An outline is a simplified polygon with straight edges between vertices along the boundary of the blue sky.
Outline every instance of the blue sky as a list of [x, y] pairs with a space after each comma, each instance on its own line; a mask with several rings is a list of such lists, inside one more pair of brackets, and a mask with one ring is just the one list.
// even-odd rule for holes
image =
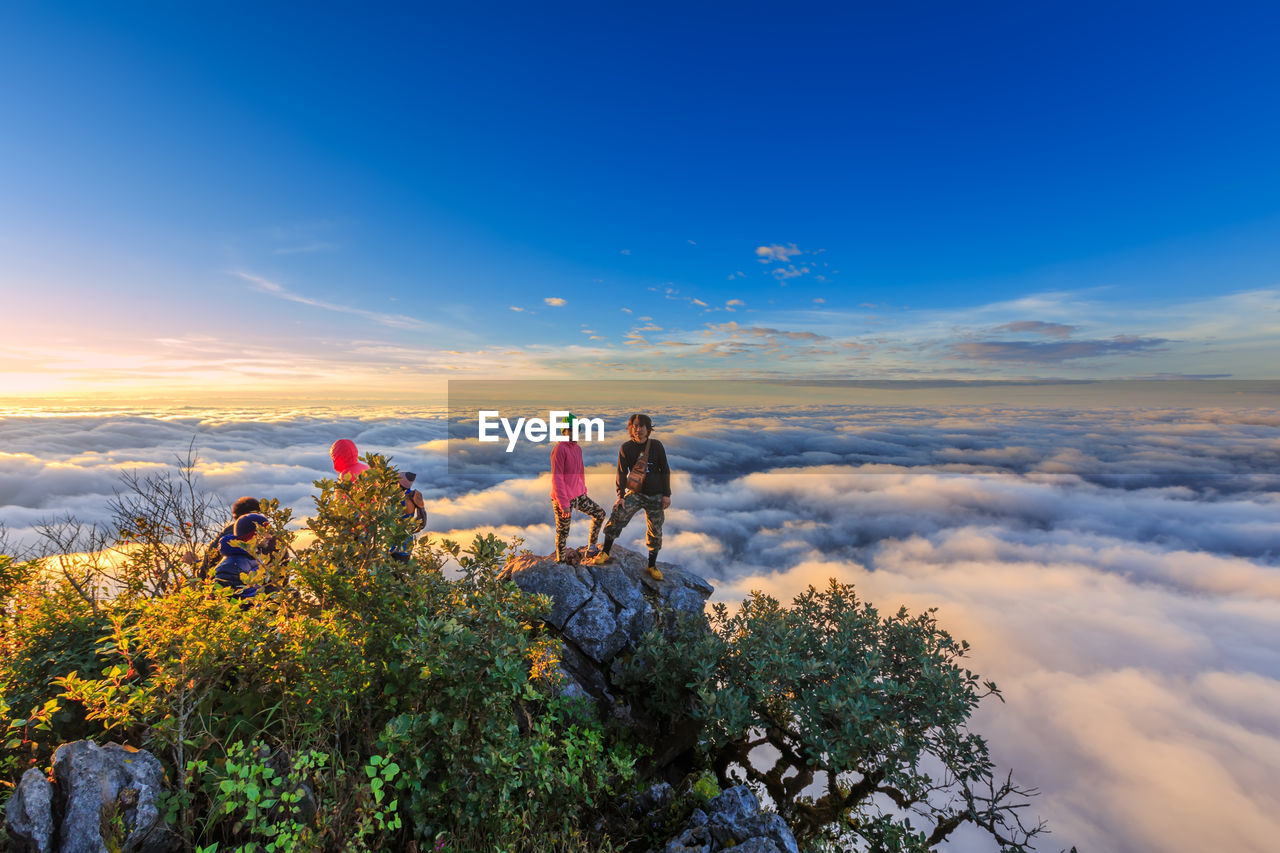
[[0, 12], [0, 261], [0, 281], [16, 308], [3, 323], [4, 394], [201, 389], [217, 383], [264, 392], [301, 384], [390, 391], [453, 375], [556, 375], [589, 365], [599, 376], [643, 367], [682, 376], [802, 372], [872, 378], [1211, 375], [1272, 377], [1280, 307], [1280, 65], [1272, 40], [1280, 14], [1271, 4], [748, 4], [625, 8], [596, 4], [354, 9], [346, 4], [16, 4]]

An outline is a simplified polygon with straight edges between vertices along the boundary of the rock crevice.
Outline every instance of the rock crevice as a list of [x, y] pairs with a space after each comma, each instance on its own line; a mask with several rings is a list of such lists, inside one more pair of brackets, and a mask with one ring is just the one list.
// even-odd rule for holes
[[704, 618], [704, 605], [714, 590], [705, 580], [666, 562], [658, 563], [665, 579], [657, 582], [646, 573], [647, 557], [616, 544], [612, 551], [613, 561], [603, 567], [580, 563], [581, 551], [570, 553], [571, 563], [559, 563], [552, 557], [527, 554], [512, 558], [505, 566], [504, 577], [512, 579], [523, 591], [550, 596], [553, 605], [546, 621], [563, 643], [562, 669], [571, 680], [563, 690], [570, 695], [588, 695], [611, 705], [615, 698], [611, 680], [612, 664], [619, 654], [636, 646], [643, 634], [656, 624], [662, 610], [695, 618]]
[[53, 755], [53, 785], [36, 769], [27, 770], [5, 810], [11, 850], [68, 853], [95, 853], [116, 848], [126, 853], [170, 853], [181, 848], [181, 842], [165, 824], [158, 804], [167, 786], [163, 766], [151, 753], [112, 743], [104, 746], [85, 740], [62, 744]]

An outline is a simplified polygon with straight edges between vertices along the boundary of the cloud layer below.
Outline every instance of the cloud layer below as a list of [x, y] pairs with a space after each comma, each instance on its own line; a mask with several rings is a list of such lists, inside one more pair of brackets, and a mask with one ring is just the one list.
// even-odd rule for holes
[[[1030, 409], [1001, 406], [722, 411], [691, 407], [663, 413], [660, 433], [676, 471], [663, 558], [701, 572], [717, 585], [717, 599], [733, 601], [758, 588], [784, 599], [836, 576], [883, 609], [939, 607], [943, 625], [974, 645], [972, 667], [1000, 684], [1007, 701], [982, 708], [974, 727], [989, 737], [996, 761], [1044, 793], [1033, 805], [1055, 832], [1043, 846], [1113, 851], [1269, 849], [1280, 832], [1280, 524], [1280, 442], [1274, 435], [1280, 412], [1252, 408]], [[195, 438], [205, 482], [227, 502], [242, 494], [276, 496], [305, 516], [316, 479], [329, 473], [327, 447], [345, 436], [419, 474], [435, 531], [461, 539], [486, 529], [519, 536], [543, 554], [553, 545], [545, 449], [467, 465], [470, 477], [449, 476], [444, 411], [309, 411], [274, 412], [16, 413], [0, 419], [0, 520], [21, 539], [38, 519], [66, 511], [98, 521], [122, 469], [171, 464]], [[616, 422], [605, 446], [587, 446], [589, 492], [604, 505], [612, 500]], [[624, 545], [642, 541], [644, 524], [636, 520], [624, 534]], [[570, 544], [585, 540], [586, 519], [577, 519]], [[982, 850], [962, 835], [951, 848]]]

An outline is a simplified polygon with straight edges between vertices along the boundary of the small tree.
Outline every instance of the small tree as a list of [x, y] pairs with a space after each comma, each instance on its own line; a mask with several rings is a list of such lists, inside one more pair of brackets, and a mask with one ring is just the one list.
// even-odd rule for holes
[[123, 590], [144, 595], [162, 595], [193, 576], [193, 569], [205, 546], [219, 529], [229, 514], [219, 500], [202, 486], [198, 472], [199, 463], [193, 438], [185, 456], [176, 457], [176, 468], [157, 471], [128, 470], [121, 474], [121, 482], [109, 504], [122, 565], [114, 580]]
[[97, 613], [100, 603], [110, 597], [112, 584], [109, 550], [112, 541], [106, 530], [99, 525], [86, 523], [69, 514], [41, 520], [34, 528], [40, 540], [34, 550], [44, 574], [51, 578], [58, 578], [70, 588]]
[[690, 717], [704, 724], [704, 752], [723, 786], [745, 781], [768, 796], [803, 844], [830, 842], [879, 850], [923, 851], [934, 848], [965, 822], [989, 832], [1001, 851], [1025, 851], [1044, 826], [1025, 826], [1019, 816], [1032, 792], [995, 778], [985, 739], [965, 729], [969, 716], [982, 698], [999, 694], [996, 685], [959, 666], [969, 647], [940, 628], [932, 610], [912, 617], [904, 608], [889, 617], [857, 599], [853, 587], [833, 581], [823, 592], [811, 587], [786, 608], [770, 596], [754, 592], [734, 614], [723, 604], [714, 605], [709, 627], [689, 626], [674, 637], [653, 631], [629, 667], [628, 677], [643, 684], [652, 711], [671, 720]]

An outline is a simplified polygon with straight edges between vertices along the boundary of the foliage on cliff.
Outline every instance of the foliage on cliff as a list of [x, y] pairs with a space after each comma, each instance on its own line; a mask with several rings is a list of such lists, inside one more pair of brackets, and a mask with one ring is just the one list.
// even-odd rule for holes
[[[261, 548], [262, 570], [249, 579], [265, 591], [245, 602], [198, 576], [199, 552], [221, 523], [195, 485], [192, 459], [173, 477], [132, 478], [116, 503], [116, 530], [88, 532], [69, 518], [45, 526], [52, 553], [40, 563], [0, 556], [0, 714], [11, 720], [0, 755], [0, 770], [8, 785], [28, 766], [47, 767], [53, 747], [76, 738], [113, 739], [155, 752], [175, 786], [168, 819], [193, 849], [228, 849], [255, 842], [270, 850], [418, 849], [423, 850], [643, 850], [689, 816], [690, 804], [645, 824], [624, 806], [658, 772], [646, 762], [660, 743], [635, 744], [636, 731], [586, 702], [559, 699], [556, 647], [541, 627], [550, 602], [497, 578], [511, 547], [489, 535], [466, 547], [420, 545], [407, 564], [390, 558], [389, 549], [407, 533], [395, 473], [381, 457], [370, 456], [371, 470], [353, 482], [320, 481], [307, 547], [297, 547], [288, 512], [269, 502], [274, 549]], [[826, 591], [808, 590], [789, 607], [757, 594], [734, 612], [718, 604], [707, 624], [651, 634], [619, 675], [636, 713], [664, 727], [700, 730], [698, 756], [684, 789], [694, 793], [744, 779], [769, 798], [807, 849], [925, 850], [966, 822], [985, 829], [1000, 850], [1023, 850], [1039, 828], [1017, 824], [1021, 790], [997, 782], [984, 740], [964, 727], [976, 704], [996, 690], [959, 665], [967, 647], [942, 631], [932, 613], [882, 615], [835, 582]], [[770, 747], [777, 762], [761, 770], [759, 748]]]
[[[270, 506], [277, 547], [263, 558], [258, 582], [273, 590], [243, 602], [195, 574], [178, 544], [185, 534], [180, 521], [142, 517], [116, 531], [116, 569], [86, 561], [39, 570], [4, 559], [5, 613], [0, 671], [7, 716], [19, 716], [3, 752], [9, 779], [30, 764], [45, 765], [54, 746], [77, 735], [113, 739], [154, 751], [178, 785], [171, 807], [174, 823], [192, 845], [236, 845], [278, 836], [290, 841], [279, 849], [389, 849], [414, 841], [430, 850], [520, 849], [536, 838], [560, 838], [577, 847], [608, 845], [595, 820], [630, 785], [635, 761], [623, 735], [554, 697], [553, 650], [537, 626], [548, 602], [495, 579], [507, 547], [492, 537], [478, 539], [465, 551], [448, 542], [449, 554], [424, 548], [407, 564], [389, 557], [389, 544], [404, 536], [395, 473], [375, 456], [372, 470], [353, 482], [320, 481], [310, 547], [294, 550], [286, 512]], [[300, 820], [281, 785], [290, 776], [313, 790], [320, 810], [315, 821]], [[448, 555], [456, 558], [462, 576], [449, 579], [439, 569]]]

